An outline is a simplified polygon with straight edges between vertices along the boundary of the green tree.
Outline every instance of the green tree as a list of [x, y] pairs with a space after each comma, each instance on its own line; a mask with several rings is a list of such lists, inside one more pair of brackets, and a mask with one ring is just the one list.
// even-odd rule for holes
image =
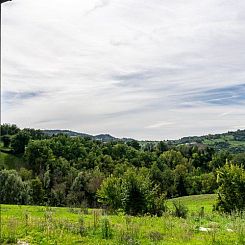
[[32, 170], [29, 170], [23, 167], [21, 167], [19, 171], [19, 174], [23, 181], [26, 181], [31, 180], [32, 176]]
[[157, 144], [157, 146], [156, 147], [159, 154], [159, 155], [165, 151], [169, 150], [168, 149], [168, 146], [165, 142], [161, 141]]
[[17, 134], [20, 130], [15, 124], [1, 124], [0, 129], [1, 134], [0, 132], [0, 134], [1, 136], [6, 135], [13, 135]]
[[3, 170], [1, 171], [0, 172], [0, 203], [13, 204], [27, 204], [29, 199], [28, 192], [28, 186], [23, 182], [21, 178], [15, 170]]
[[231, 160], [232, 156], [231, 155], [228, 151], [223, 151], [225, 150], [218, 152], [213, 155], [212, 159], [209, 164], [212, 169], [214, 169], [222, 167], [226, 164], [226, 162]]
[[187, 161], [187, 159], [183, 157], [183, 155], [178, 151], [174, 150], [170, 150], [165, 152], [160, 155], [159, 160], [163, 166], [164, 164], [166, 165], [172, 169], [176, 167], [177, 165], [181, 164], [185, 164]]
[[102, 184], [100, 189], [97, 191], [98, 201], [109, 207], [110, 209], [115, 210], [122, 208], [122, 197], [121, 182], [121, 178], [116, 178], [118, 177], [111, 176], [104, 180]]
[[147, 209], [146, 196], [146, 188], [145, 188], [148, 183], [147, 183], [146, 179], [139, 175], [133, 170], [129, 169], [125, 174], [122, 180], [122, 202], [124, 209], [127, 214], [134, 215], [141, 214], [145, 213]]
[[39, 177], [35, 177], [37, 178], [31, 180], [30, 183], [30, 192], [31, 200], [32, 204], [36, 205], [40, 205], [44, 204], [44, 192], [43, 185]]
[[3, 143], [5, 148], [8, 148], [10, 145], [11, 141], [11, 137], [8, 135], [3, 135], [1, 138], [1, 139]]
[[45, 140], [36, 140], [38, 141], [33, 141], [29, 143], [26, 149], [25, 156], [25, 158], [32, 169], [32, 170], [36, 172], [37, 174], [42, 173], [46, 170], [49, 163], [51, 163], [54, 158], [53, 153], [49, 146], [49, 142]]
[[12, 140], [11, 145], [13, 149], [13, 152], [16, 154], [21, 154], [25, 152], [25, 148], [28, 143], [30, 139], [30, 138], [29, 134], [20, 131], [20, 132], [15, 135]]
[[134, 140], [131, 140], [127, 142], [127, 145], [132, 147], [137, 150], [140, 150], [141, 148], [141, 147], [138, 141]]
[[175, 186], [178, 196], [183, 196], [187, 195], [186, 184], [186, 179], [188, 172], [187, 167], [184, 165], [180, 164], [178, 165], [177, 165], [174, 171], [174, 176]]
[[218, 171], [218, 176], [217, 178], [219, 186], [218, 190], [218, 194], [217, 207], [218, 209], [225, 212], [240, 211], [244, 210], [245, 206], [245, 171], [242, 167], [235, 165], [226, 163], [225, 166]]
[[70, 204], [77, 206], [82, 205], [80, 204], [86, 201], [87, 187], [87, 185], [89, 181], [89, 175], [85, 172], [83, 171], [79, 173], [78, 174], [73, 183], [71, 187], [71, 188], [68, 199]]
[[245, 152], [241, 153], [235, 154], [232, 160], [233, 163], [240, 166], [244, 166], [245, 164]]
[[166, 208], [165, 203], [165, 194], [161, 194], [158, 187], [152, 183], [149, 177], [149, 170], [145, 168], [137, 169], [129, 168], [121, 177], [117, 177], [111, 176], [104, 180], [100, 188], [97, 193], [100, 202], [110, 207], [112, 210], [116, 210], [122, 208], [124, 212], [130, 215], [138, 215], [148, 213], [154, 214], [161, 215]]

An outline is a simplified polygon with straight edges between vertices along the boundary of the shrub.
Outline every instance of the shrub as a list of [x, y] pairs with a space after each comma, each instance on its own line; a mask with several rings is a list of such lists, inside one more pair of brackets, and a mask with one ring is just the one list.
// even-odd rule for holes
[[102, 221], [102, 227], [101, 225], [102, 231], [102, 238], [104, 239], [108, 239], [112, 237], [112, 233], [110, 223], [108, 218], [103, 218]]
[[218, 199], [216, 205], [216, 209], [225, 212], [240, 211], [244, 210], [245, 204], [245, 170], [241, 167], [236, 165], [230, 164], [227, 163], [224, 167], [219, 170], [218, 173], [217, 181], [219, 185], [218, 192]]
[[29, 186], [24, 182], [23, 182], [21, 178], [15, 170], [3, 170], [1, 171], [0, 172], [0, 201], [1, 203], [12, 204], [27, 204], [29, 199], [28, 190]]
[[108, 206], [110, 209], [115, 210], [116, 210], [122, 207], [121, 196], [121, 182], [120, 178], [117, 178], [112, 176], [103, 181], [103, 182], [100, 189], [98, 190], [97, 195], [99, 199], [99, 203], [100, 202]]
[[81, 237], [86, 236], [86, 232], [87, 234], [86, 229], [85, 222], [83, 217], [80, 217], [79, 220], [79, 232]]
[[122, 208], [125, 213], [131, 215], [141, 215], [147, 213], [160, 216], [166, 210], [165, 199], [165, 194], [160, 195], [158, 186], [154, 185], [153, 184], [148, 175], [147, 171], [145, 172], [136, 172], [136, 169], [129, 169], [121, 178], [112, 176], [104, 180], [99, 191], [97, 193], [100, 202], [108, 206], [113, 210], [118, 210], [116, 209]]
[[173, 202], [174, 208], [173, 215], [180, 218], [187, 218], [188, 210], [186, 206], [180, 202], [173, 201], [175, 202]]

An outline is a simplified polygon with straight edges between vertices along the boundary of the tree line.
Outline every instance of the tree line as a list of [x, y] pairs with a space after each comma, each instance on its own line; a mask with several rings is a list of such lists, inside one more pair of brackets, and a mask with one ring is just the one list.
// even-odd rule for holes
[[[1, 129], [2, 151], [22, 159], [23, 165], [16, 169], [8, 169], [4, 162], [0, 162], [0, 193], [1, 203], [44, 205], [54, 206], [95, 207], [103, 206], [115, 211], [119, 209], [128, 214], [134, 215], [147, 213], [159, 215], [166, 210], [164, 199], [188, 195], [220, 192], [217, 208], [227, 211], [231, 209], [227, 203], [227, 187], [232, 188], [233, 179], [226, 178], [227, 171], [243, 174], [244, 153], [232, 154], [227, 151], [217, 152], [210, 147], [200, 144], [192, 145], [188, 144], [172, 145], [162, 141], [154, 145], [147, 144], [142, 145], [137, 141], [133, 140], [125, 142], [123, 141], [103, 142], [84, 137], [70, 137], [62, 134], [50, 136], [44, 134], [41, 130], [29, 129], [19, 129], [16, 125], [2, 124]], [[245, 203], [244, 198], [240, 198], [240, 207]], [[240, 177], [236, 177], [241, 181], [236, 185], [240, 186], [244, 184]], [[240, 189], [234, 187], [232, 193]], [[230, 166], [236, 166], [236, 171]], [[240, 196], [239, 191], [235, 196]], [[229, 179], [230, 185], [226, 185]]]

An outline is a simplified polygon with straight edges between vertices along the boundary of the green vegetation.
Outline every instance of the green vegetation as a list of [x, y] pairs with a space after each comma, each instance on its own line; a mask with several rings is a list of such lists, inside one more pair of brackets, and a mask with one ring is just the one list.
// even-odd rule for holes
[[26, 165], [22, 157], [18, 156], [3, 152], [0, 152], [0, 169], [15, 169], [19, 170], [22, 167], [26, 167]]
[[[206, 146], [212, 147], [215, 151], [228, 151], [231, 153], [241, 153], [245, 151], [245, 130], [236, 130], [238, 131], [224, 133], [222, 134], [215, 134], [213, 135], [211, 134], [203, 136], [194, 136], [184, 137], [178, 140], [169, 140], [165, 141], [166, 144], [173, 145], [193, 145], [191, 146], [197, 145], [200, 147], [201, 145]], [[160, 142], [156, 141], [141, 141], [140, 144], [144, 147], [149, 148], [153, 148]]]
[[172, 203], [175, 202], [180, 202], [187, 207], [188, 207], [189, 212], [196, 212], [200, 211], [203, 206], [205, 212], [209, 214], [211, 214], [213, 210], [214, 207], [213, 207], [217, 198], [217, 194], [204, 194], [200, 195], [197, 195], [187, 196], [176, 198], [171, 199], [167, 200], [167, 205], [172, 211], [173, 207]]
[[[117, 208], [124, 210], [128, 214], [139, 214], [150, 213], [159, 215], [165, 211], [164, 202], [165, 197], [169, 198], [187, 195], [212, 193], [217, 189], [215, 169], [219, 166], [223, 166], [227, 157], [234, 158], [226, 154], [216, 153], [210, 147], [186, 146], [174, 146], [161, 142], [151, 149], [142, 148], [137, 141], [121, 141], [103, 142], [81, 137], [70, 137], [62, 134], [51, 136], [45, 135], [40, 130], [28, 129], [19, 130], [16, 126], [4, 124], [1, 128], [1, 132], [5, 133], [2, 137], [8, 135], [11, 140], [7, 153], [6, 148], [2, 148], [3, 153], [1, 168], [7, 171], [13, 169], [17, 170], [15, 183], [19, 182], [19, 176], [28, 195], [24, 202], [26, 204], [60, 206], [78, 206], [82, 204], [91, 207], [99, 207], [104, 204], [109, 208], [116, 208], [110, 205], [116, 200], [108, 200], [115, 194], [110, 194], [110, 190], [103, 190], [107, 181], [114, 177], [116, 182], [120, 183], [121, 190], [114, 190], [119, 193], [117, 203], [121, 203]], [[16, 204], [23, 204], [23, 202], [16, 201]], [[8, 158], [14, 159], [9, 163]]]
[[245, 207], [245, 172], [243, 166], [241, 167], [236, 165], [230, 164], [232, 165], [226, 164], [223, 168], [219, 170], [218, 175], [218, 184], [219, 182], [218, 194], [217, 209], [221, 210], [225, 212], [230, 212], [235, 210], [238, 211], [243, 211]]
[[194, 144], [192, 143], [204, 144], [214, 148], [216, 151], [225, 150], [229, 150], [229, 152], [233, 153], [237, 153], [244, 152], [245, 150], [245, 130], [236, 130], [238, 131], [219, 134], [210, 135], [202, 136], [198, 137], [198, 136], [189, 137], [185, 137], [179, 140], [175, 141], [172, 142], [175, 144]]
[[[189, 212], [186, 219], [175, 217], [171, 211], [164, 213], [162, 217], [150, 216], [138, 217], [130, 216], [126, 216], [121, 213], [115, 215], [106, 213], [106, 210], [99, 209], [73, 208], [55, 208], [39, 206], [24, 206], [2, 205], [2, 238], [5, 242], [14, 243], [18, 241], [24, 241], [34, 245], [63, 244], [149, 244], [236, 244], [241, 245], [245, 243], [245, 220], [238, 214], [227, 215], [208, 212], [202, 213], [200, 210]], [[201, 195], [199, 199], [197, 195], [192, 201], [186, 197], [177, 199], [182, 203], [189, 203], [187, 207], [190, 211], [194, 205], [194, 200], [206, 207], [210, 205], [210, 201], [215, 197], [208, 195]]]
[[[201, 244], [207, 243], [214, 244], [232, 243], [239, 244], [245, 244], [243, 213], [245, 204], [244, 182], [244, 171], [245, 155], [244, 151], [221, 150], [196, 142], [189, 143], [182, 140], [175, 142], [140, 143], [134, 140], [115, 140], [109, 141], [107, 135], [105, 141], [79, 135], [56, 134], [52, 135], [33, 129], [20, 129], [14, 125], [3, 124], [1, 128], [0, 163], [0, 203], [4, 204], [31, 205], [36, 205], [40, 207], [22, 206], [2, 206], [2, 243], [16, 243], [16, 239], [23, 239], [33, 244], [73, 244], [77, 243], [94, 244]], [[221, 136], [244, 143], [243, 130]], [[202, 140], [218, 140], [217, 136], [203, 136]], [[195, 140], [192, 136], [187, 140]], [[52, 206], [61, 208], [48, 208]]]

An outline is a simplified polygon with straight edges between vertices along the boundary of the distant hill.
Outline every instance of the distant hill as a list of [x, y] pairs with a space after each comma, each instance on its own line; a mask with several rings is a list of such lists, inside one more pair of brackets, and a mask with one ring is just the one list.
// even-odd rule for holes
[[116, 138], [112, 136], [109, 134], [101, 134], [93, 136], [94, 139], [104, 141], [102, 142], [112, 141], [119, 140], [119, 138]]
[[[245, 130], [238, 130], [236, 131], [230, 131], [226, 133], [216, 134], [212, 134], [201, 136], [192, 136], [184, 137], [178, 140], [168, 140], [164, 142], [175, 145], [186, 144], [200, 145], [201, 144], [207, 145], [214, 148], [216, 150], [228, 150], [233, 153], [245, 152]], [[74, 137], [80, 136], [81, 137], [88, 137], [92, 139], [97, 140], [104, 142], [115, 141], [119, 141], [119, 140], [127, 142], [134, 140], [130, 138], [117, 138], [108, 134], [90, 135], [85, 133], [81, 133], [68, 130], [42, 130], [42, 132], [50, 136], [60, 134], [65, 134]], [[143, 146], [148, 142], [156, 144], [160, 141], [140, 141]]]
[[203, 136], [196, 136], [184, 137], [178, 140], [174, 140], [169, 142], [177, 145], [182, 144], [204, 144], [212, 147], [216, 150], [229, 150], [229, 151], [234, 153], [245, 152], [245, 130], [238, 130], [236, 131], [230, 131], [226, 133], [216, 134], [211, 134]]
[[63, 134], [67, 135], [71, 137], [78, 137], [76, 136], [85, 137], [90, 137], [92, 138], [93, 136], [88, 134], [75, 132], [74, 131], [66, 130], [42, 130], [43, 133], [47, 135], [51, 136], [59, 134]]
[[67, 135], [71, 137], [88, 137], [92, 139], [101, 141], [103, 142], [116, 141], [120, 140], [125, 141], [130, 141], [134, 139], [126, 138], [122, 138], [122, 139], [114, 137], [109, 134], [89, 135], [91, 134], [81, 133], [69, 130], [59, 130], [55, 129], [57, 130], [42, 130], [43, 133], [50, 136], [59, 134], [63, 134]]

